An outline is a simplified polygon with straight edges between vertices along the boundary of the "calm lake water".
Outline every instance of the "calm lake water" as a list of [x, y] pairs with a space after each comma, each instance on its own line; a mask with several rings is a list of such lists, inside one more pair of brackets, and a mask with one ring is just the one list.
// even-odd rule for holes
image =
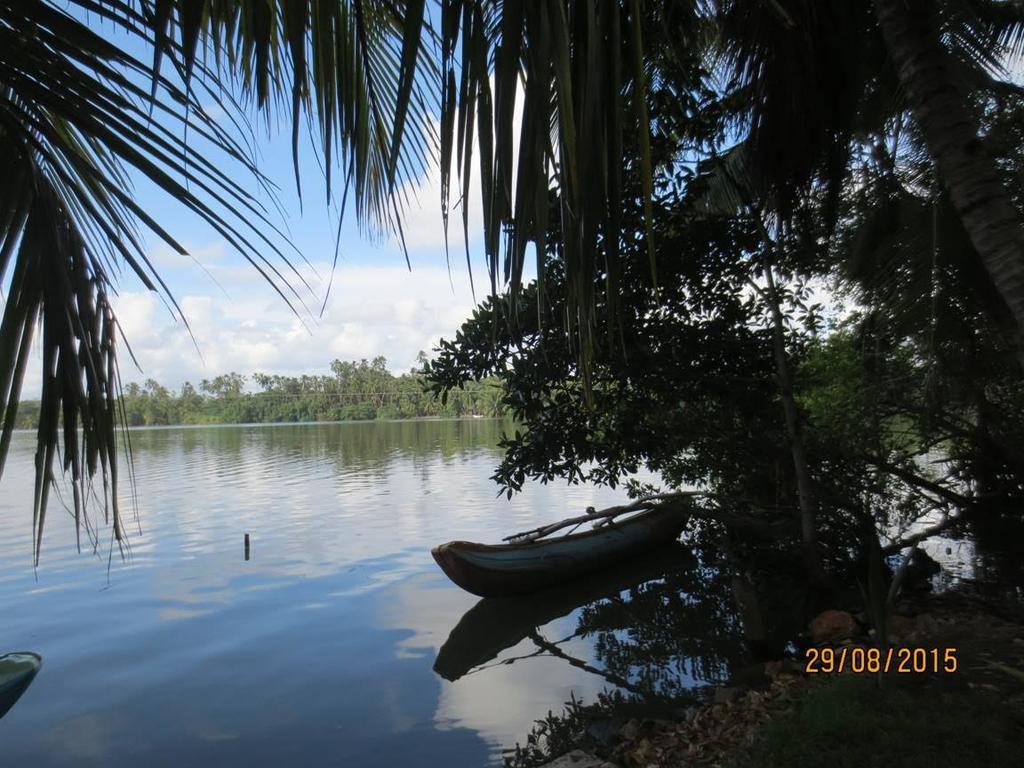
[[[583, 591], [505, 608], [479, 602], [447, 581], [430, 558], [430, 546], [453, 538], [496, 541], [504, 534], [624, 500], [623, 491], [538, 485], [507, 502], [489, 479], [500, 454], [501, 421], [458, 421], [140, 430], [133, 433], [140, 533], [133, 523], [130, 560], [122, 561], [105, 539], [98, 554], [76, 551], [73, 524], [57, 500], [50, 504], [40, 568], [31, 566], [32, 434], [16, 435], [0, 492], [0, 650], [41, 652], [45, 665], [30, 689], [0, 723], [0, 763], [13, 766], [456, 766], [500, 765], [502, 750], [523, 741], [533, 722], [574, 696], [588, 701], [608, 688], [647, 689], [673, 694], [721, 679], [742, 657], [735, 611], [727, 606], [728, 583], [705, 578], [698, 566], [687, 570], [688, 587], [662, 580], [618, 597], [630, 584], [593, 582]], [[251, 559], [243, 557], [243, 534], [251, 534]], [[631, 579], [652, 578], [646, 563]]]

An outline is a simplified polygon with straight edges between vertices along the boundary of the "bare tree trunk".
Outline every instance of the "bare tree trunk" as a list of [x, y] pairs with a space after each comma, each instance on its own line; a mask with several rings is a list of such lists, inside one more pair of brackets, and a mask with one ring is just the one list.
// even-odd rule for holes
[[[793, 393], [792, 379], [785, 342], [783, 317], [777, 288], [769, 259], [765, 256], [763, 261], [767, 284], [767, 296], [772, 318], [772, 342], [780, 395], [782, 402], [788, 438], [790, 444], [798, 493], [801, 521], [802, 549], [806, 567], [810, 576], [820, 582], [824, 576], [817, 539], [816, 516], [817, 502], [813, 491], [800, 424], [799, 411]], [[770, 247], [770, 243], [766, 243], [766, 249]], [[779, 235], [779, 248], [782, 243]]]
[[962, 94], [957, 90], [947, 64], [947, 54], [930, 24], [927, 4], [911, 0], [874, 0], [876, 18], [902, 85], [938, 171], [966, 230], [988, 273], [1015, 320], [1017, 356], [1024, 368], [1024, 226], [1010, 196], [999, 178], [995, 164], [980, 142], [977, 122]]
[[[784, 319], [770, 256], [773, 246], [782, 254], [783, 244], [783, 234], [781, 225], [775, 239], [771, 235], [760, 207], [754, 204], [746, 187], [732, 178], [726, 167], [725, 171], [731, 182], [753, 212], [763, 238], [762, 264], [767, 282], [766, 294], [772, 318], [772, 343], [778, 381], [797, 485], [801, 522], [802, 551], [806, 569], [811, 581], [819, 586], [826, 585], [827, 581], [818, 547], [816, 518], [817, 504], [809, 471], [800, 424], [799, 410], [794, 396], [788, 356], [786, 349]], [[755, 290], [761, 290], [748, 278]]]

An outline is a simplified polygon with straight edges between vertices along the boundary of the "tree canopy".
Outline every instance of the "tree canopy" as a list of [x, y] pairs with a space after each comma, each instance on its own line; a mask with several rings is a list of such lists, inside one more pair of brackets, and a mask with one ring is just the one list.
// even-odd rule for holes
[[[456, 200], [467, 228], [469, 204], [481, 204], [492, 301], [507, 287], [511, 303], [502, 318], [517, 334], [523, 300], [544, 317], [547, 275], [556, 275], [561, 311], [548, 317], [566, 338], [588, 411], [593, 407], [603, 338], [621, 336], [631, 321], [618, 298], [628, 287], [644, 307], [671, 287], [673, 249], [658, 243], [663, 196], [695, 175], [709, 181], [704, 205], [720, 209], [725, 199], [757, 232], [755, 290], [779, 315], [789, 274], [823, 274], [827, 268], [783, 264], [803, 252], [837, 266], [843, 254], [821, 245], [846, 232], [845, 198], [885, 176], [925, 170], [901, 182], [909, 194], [955, 214], [965, 242], [963, 270], [985, 287], [996, 347], [1024, 363], [1024, 229], [1011, 175], [991, 138], [990, 108], [1018, 93], [1007, 71], [1023, 50], [1024, 18], [1019, 4], [990, 0], [800, 0], [691, 2], [450, 0], [384, 3], [373, 0], [192, 2], [180, 0], [73, 0], [65, 5], [43, 0], [0, 7], [0, 73], [5, 206], [0, 231], [0, 274], [11, 274], [0, 332], [0, 396], [6, 405], [0, 453], [2, 467], [33, 342], [39, 340], [44, 364], [34, 516], [39, 541], [57, 454], [79, 490], [97, 472], [117, 486], [118, 329], [109, 298], [122, 267], [174, 303], [142, 246], [139, 230], [148, 230], [180, 253], [185, 250], [153, 211], [144, 210], [125, 189], [129, 171], [141, 175], [197, 215], [254, 265], [299, 313], [310, 303], [293, 255], [268, 211], [241, 179], [268, 187], [253, 154], [247, 122], [256, 114], [288, 117], [297, 174], [300, 127], [313, 127], [328, 175], [367, 228], [400, 231], [405, 189], [432, 162], [440, 163], [445, 226]], [[800, 340], [774, 316], [768, 326], [804, 521], [812, 524], [814, 504], [790, 364], [801, 360]], [[529, 248], [537, 254], [538, 301], [518, 296]], [[227, 114], [227, 124], [210, 116], [209, 104]], [[479, 169], [480, 190], [470, 188], [474, 167]]]
[[[822, 182], [797, 198], [785, 220], [758, 204], [744, 162], [714, 153], [681, 175], [672, 161], [656, 164], [659, 194], [651, 213], [663, 282], [652, 292], [643, 260], [642, 201], [638, 192], [621, 208], [625, 228], [638, 234], [619, 245], [624, 257], [616, 294], [597, 297], [597, 321], [613, 329], [594, 345], [591, 401], [581, 381], [577, 352], [559, 324], [570, 293], [557, 247], [550, 250], [542, 302], [537, 285], [484, 302], [454, 337], [443, 342], [426, 372], [439, 393], [487, 375], [502, 379], [505, 405], [522, 426], [504, 442], [505, 456], [494, 477], [511, 494], [530, 480], [617, 484], [642, 467], [656, 472], [669, 489], [695, 485], [712, 491], [707, 503], [736, 505], [794, 524], [806, 501], [813, 506], [814, 548], [828, 556], [860, 548], [864, 527], [891, 535], [921, 521], [968, 520], [979, 513], [1010, 509], [1024, 495], [1024, 463], [1017, 447], [1024, 438], [1024, 391], [1011, 337], [1003, 332], [1012, 323], [947, 195], [935, 182], [933, 164], [914, 144], [899, 144], [880, 159], [871, 138], [852, 149], [848, 178], [834, 191]], [[979, 105], [987, 152], [997, 158], [1008, 187], [1022, 175], [1018, 112], [1024, 100], [1019, 92], [990, 93]], [[826, 317], [811, 295], [824, 286], [851, 306]], [[791, 453], [799, 438], [805, 467]], [[515, 312], [521, 319], [517, 327], [505, 321]]]
[[[119, 398], [119, 406], [128, 427], [216, 424], [249, 424], [427, 418], [500, 417], [504, 415], [497, 380], [486, 380], [468, 385], [442, 403], [427, 390], [421, 372], [417, 369], [398, 375], [388, 372], [383, 356], [370, 361], [332, 361], [332, 375], [271, 375], [258, 372], [248, 376], [233, 372], [202, 380], [197, 387], [187, 380], [176, 393], [151, 378], [140, 384], [133, 382], [126, 385]], [[38, 426], [39, 402], [26, 401], [19, 411], [18, 428], [33, 429]]]

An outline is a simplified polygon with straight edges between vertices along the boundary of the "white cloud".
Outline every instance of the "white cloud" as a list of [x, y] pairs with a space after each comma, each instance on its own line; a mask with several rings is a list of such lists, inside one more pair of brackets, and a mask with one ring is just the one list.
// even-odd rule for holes
[[[441, 175], [437, 162], [430, 162], [423, 177], [403, 190], [409, 199], [403, 215], [403, 234], [414, 265], [411, 273], [403, 266], [338, 266], [333, 275], [330, 299], [323, 317], [317, 316], [332, 268], [330, 262], [296, 263], [299, 274], [312, 286], [307, 290], [290, 270], [281, 267], [283, 279], [297, 286], [298, 297], [287, 295], [304, 319], [297, 317], [251, 265], [232, 255], [225, 242], [183, 242], [190, 252], [183, 257], [161, 242], [148, 253], [153, 266], [165, 275], [189, 327], [178, 321], [156, 293], [123, 290], [114, 301], [117, 316], [141, 370], [137, 369], [125, 349], [121, 350], [122, 376], [125, 382], [155, 379], [172, 388], [230, 371], [293, 374], [326, 371], [333, 358], [354, 359], [384, 355], [393, 371], [408, 370], [420, 350], [430, 351], [441, 336], [452, 336], [474, 307], [469, 278], [463, 258], [461, 187], [457, 171], [453, 170], [449, 238], [452, 260], [452, 275], [442, 266], [423, 266], [415, 258], [445, 246], [441, 212]], [[478, 152], [475, 142], [469, 201], [469, 239], [476, 259], [481, 255], [482, 221]], [[26, 374], [22, 397], [38, 397], [41, 376], [38, 356]], [[485, 270], [476, 270], [477, 292], [488, 289]], [[521, 98], [517, 98], [516, 121], [522, 118]], [[519, 149], [516, 131], [514, 153]], [[397, 247], [397, 237], [388, 244]]]
[[[441, 174], [439, 162], [429, 162], [425, 176], [415, 184], [406, 184], [402, 191], [408, 198], [403, 225], [403, 233], [408, 248], [439, 248], [445, 245], [441, 203]], [[483, 235], [481, 189], [478, 141], [474, 133], [471, 160], [468, 229], [468, 240], [470, 244], [480, 241]], [[451, 209], [449, 213], [449, 247], [455, 255], [464, 248], [461, 167], [453, 156], [451, 180]], [[523, 93], [521, 88], [517, 88], [513, 119], [513, 190], [517, 176], [520, 128], [523, 117]], [[440, 122], [434, 121], [433, 129], [435, 134], [440, 134]], [[392, 244], [398, 244], [397, 238], [392, 238]], [[491, 86], [493, 92], [494, 84], [492, 76]]]
[[[339, 266], [334, 274], [331, 298], [323, 317], [306, 315], [303, 323], [266, 284], [256, 280], [252, 285], [226, 283], [232, 298], [227, 298], [212, 284], [203, 292], [193, 292], [176, 297], [189, 325], [178, 322], [154, 292], [122, 291], [114, 301], [116, 314], [141, 371], [132, 362], [127, 350], [121, 347], [121, 372], [125, 382], [155, 379], [172, 388], [230, 371], [293, 374], [326, 372], [332, 359], [361, 359], [384, 355], [393, 372], [409, 370], [420, 350], [430, 351], [441, 336], [451, 337], [473, 309], [468, 277], [456, 272], [450, 277], [444, 267], [415, 267], [411, 273], [403, 266]], [[25, 377], [23, 397], [39, 396], [40, 369], [37, 358]], [[315, 264], [307, 270], [328, 274], [330, 265]], [[238, 266], [244, 275], [253, 270]]]
[[214, 294], [189, 294], [178, 299], [189, 325], [177, 324], [154, 293], [121, 293], [114, 306], [142, 372], [137, 371], [125, 355], [121, 371], [126, 382], [153, 378], [173, 388], [188, 380], [195, 382], [227, 371], [293, 374], [326, 372], [333, 358], [356, 359], [384, 354], [392, 371], [406, 371], [412, 366], [420, 349], [429, 351], [441, 336], [452, 336], [473, 307], [467, 279], [454, 273], [454, 289], [445, 268], [419, 267], [411, 272], [401, 267], [340, 266], [335, 273], [331, 300], [323, 317], [307, 318], [306, 325], [263, 285], [233, 300]]
[[[406, 245], [410, 249], [435, 249], [444, 247], [445, 241], [441, 202], [441, 171], [439, 162], [429, 162], [424, 176], [415, 184], [405, 184], [400, 194], [403, 199], [407, 199], [403, 212], [402, 229]], [[482, 238], [482, 207], [479, 196], [480, 190], [479, 156], [478, 147], [474, 139], [474, 151], [470, 177], [469, 216], [468, 232], [470, 244]], [[448, 243], [452, 252], [459, 253], [464, 247], [461, 194], [461, 178], [453, 166], [451, 180], [452, 189], [450, 201]], [[391, 237], [391, 244], [397, 246], [399, 242], [397, 237]], [[439, 132], [439, 124], [435, 122], [434, 130]]]

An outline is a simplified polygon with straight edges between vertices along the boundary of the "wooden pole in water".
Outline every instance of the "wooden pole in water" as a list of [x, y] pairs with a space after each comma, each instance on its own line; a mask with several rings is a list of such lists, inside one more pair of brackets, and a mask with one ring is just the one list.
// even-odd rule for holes
[[244, 557], [245, 561], [250, 561], [250, 537], [249, 533], [244, 533]]

